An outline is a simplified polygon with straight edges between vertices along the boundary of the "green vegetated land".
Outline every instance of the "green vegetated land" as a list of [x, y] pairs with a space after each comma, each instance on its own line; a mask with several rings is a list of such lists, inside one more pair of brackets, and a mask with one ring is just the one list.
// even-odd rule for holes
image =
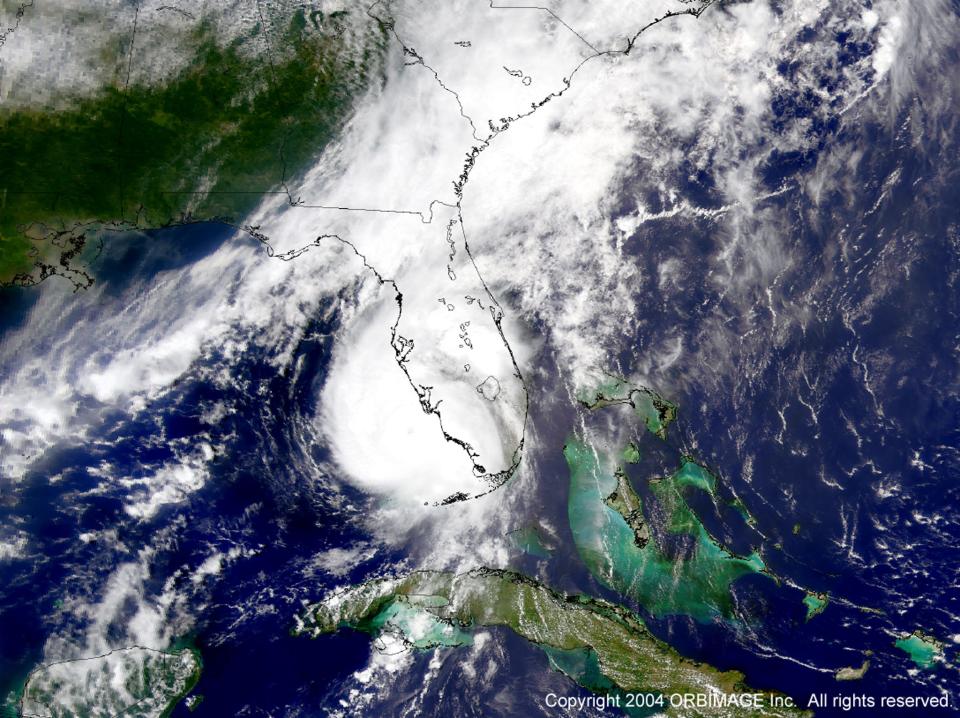
[[[661, 439], [666, 439], [666, 433], [669, 426], [677, 417], [677, 407], [653, 391], [644, 387], [633, 387], [620, 378], [609, 377], [594, 390], [578, 392], [577, 397], [580, 404], [590, 411], [616, 405], [630, 405], [636, 415], [650, 432]], [[640, 458], [638, 453], [634, 459], [632, 452], [627, 460], [631, 462]], [[633, 444], [629, 444], [626, 451], [637, 450]]]
[[376, 70], [385, 42], [382, 35], [371, 30], [360, 49], [336, 31], [337, 22], [319, 22], [315, 12], [309, 20], [301, 12], [293, 17], [283, 38], [271, 38], [277, 50], [268, 57], [254, 56], [243, 47], [253, 37], [241, 37], [224, 46], [201, 21], [195, 31], [195, 57], [180, 73], [156, 86], [111, 86], [62, 110], [28, 109], [0, 110], [0, 284], [30, 285], [52, 274], [64, 274], [81, 286], [90, 279], [72, 269], [88, 232], [106, 227], [149, 228], [202, 220], [241, 221], [266, 192], [278, 190], [317, 155], [342, 124], [357, 93]]
[[[477, 569], [460, 575], [428, 571], [417, 572], [401, 578], [376, 580], [343, 591], [314, 606], [302, 617], [296, 633], [317, 635], [351, 627], [382, 638], [387, 634], [412, 648], [456, 647], [469, 643], [471, 630], [486, 626], [504, 626], [543, 649], [553, 667], [596, 693], [619, 698], [619, 707], [631, 715], [742, 716], [801, 716], [799, 709], [771, 707], [770, 701], [748, 706], [737, 703], [741, 694], [750, 692], [739, 672], [719, 670], [684, 658], [667, 645], [656, 639], [630, 610], [600, 599], [559, 593], [521, 574], [505, 570]], [[679, 695], [711, 695], [715, 695], [711, 705], [679, 707], [670, 704]]]

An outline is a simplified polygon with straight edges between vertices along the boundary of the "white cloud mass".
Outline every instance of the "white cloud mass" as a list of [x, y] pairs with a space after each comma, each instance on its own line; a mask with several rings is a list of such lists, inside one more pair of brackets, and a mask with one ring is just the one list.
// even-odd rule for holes
[[[113, 298], [98, 288], [68, 299], [62, 287], [46, 286], [23, 329], [8, 332], [0, 348], [2, 471], [20, 477], [52, 445], [84, 442], [111, 410], [139, 413], [186, 375], [203, 373], [226, 385], [245, 380], [232, 373], [244, 352], [265, 351], [279, 370], [287, 366], [310, 318], [324, 298], [341, 295], [341, 319], [330, 377], [318, 393], [315, 423], [345, 477], [363, 489], [398, 501], [436, 502], [460, 490], [475, 495], [492, 487], [490, 476], [511, 470], [524, 434], [527, 396], [522, 377], [539, 347], [530, 340], [530, 326], [542, 327], [573, 385], [609, 368], [647, 308], [638, 305], [634, 287], [647, 270], [625, 246], [635, 231], [681, 213], [711, 224], [724, 246], [703, 270], [734, 304], [768, 290], [794, 261], [758, 171], [769, 153], [808, 150], [812, 117], [801, 117], [772, 132], [771, 104], [779, 94], [810, 91], [828, 108], [831, 95], [817, 85], [818, 73], [834, 73], [834, 94], [871, 111], [910, 92], [920, 51], [941, 45], [957, 23], [938, 1], [876, 3], [865, 13], [857, 3], [816, 0], [722, 4], [650, 24], [664, 15], [701, 6], [669, 0], [643, 4], [557, 0], [538, 10], [517, 2], [375, 3], [369, 14], [390, 21], [384, 81], [368, 91], [342, 135], [290, 190], [300, 206], [273, 195], [248, 220], [270, 238], [272, 258], [240, 236], [190, 266], [165, 271]], [[45, 34], [52, 15], [44, 10], [2, 49], [6, 83], [41, 72], [64, 46], [58, 33]], [[127, 509], [142, 516], [199, 488], [206, 478], [201, 461], [158, 471], [154, 499]], [[873, 50], [847, 67], [836, 62], [836, 44], [797, 40], [810, 27], [848, 32]], [[681, 365], [688, 348], [674, 336], [649, 337], [646, 370], [653, 374]], [[708, 174], [718, 202], [702, 207], [678, 193], [673, 180], [680, 172]], [[661, 286], [678, 285], [681, 266], [665, 261], [657, 270]], [[770, 300], [771, 327], [801, 319]], [[816, 175], [807, 187], [773, 187], [773, 193], [816, 190]], [[83, 76], [83, 69], [66, 62], [61, 77]], [[800, 62], [792, 76], [781, 69], [785, 56]], [[899, 49], [909, 44], [916, 52], [906, 59]], [[724, 354], [722, 330], [713, 349]], [[395, 294], [404, 298], [399, 323]], [[217, 17], [231, 17], [228, 2]]]

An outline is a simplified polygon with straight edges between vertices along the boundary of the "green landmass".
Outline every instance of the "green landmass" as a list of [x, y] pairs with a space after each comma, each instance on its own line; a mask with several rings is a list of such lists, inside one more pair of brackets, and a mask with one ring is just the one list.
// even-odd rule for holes
[[[723, 671], [685, 659], [651, 634], [637, 616], [623, 607], [599, 599], [559, 593], [527, 577], [505, 570], [477, 569], [464, 574], [424, 571], [401, 578], [375, 580], [335, 594], [308, 610], [300, 620], [295, 633], [317, 635], [351, 627], [380, 637], [385, 628], [397, 630], [406, 643], [417, 648], [455, 645], [447, 637], [485, 626], [504, 626], [545, 650], [553, 666], [592, 691], [608, 694], [641, 693], [663, 696], [678, 693], [712, 693], [729, 694], [752, 690], [744, 685], [742, 673]], [[656, 712], [667, 715], [706, 716], [803, 715], [796, 709], [713, 707], [675, 710], [667, 704]], [[398, 603], [419, 614], [419, 619], [407, 621], [404, 628], [379, 619]], [[414, 629], [410, 635], [404, 632], [406, 626]], [[445, 626], [440, 630], [423, 626]]]
[[[590, 572], [605, 585], [636, 601], [653, 615], [685, 614], [705, 623], [718, 616], [729, 617], [734, 613], [730, 585], [741, 576], [764, 572], [765, 566], [757, 552], [743, 558], [733, 554], [712, 537], [686, 501], [686, 491], [714, 491], [715, 479], [701, 466], [687, 460], [671, 477], [650, 481], [649, 488], [657, 505], [650, 507], [645, 524], [660, 527], [647, 542], [638, 542], [635, 527], [638, 520], [627, 521], [631, 514], [620, 495], [627, 495], [617, 472], [601, 451], [573, 438], [565, 445], [564, 452], [570, 472], [568, 515], [575, 545]], [[642, 510], [639, 497], [630, 489], [630, 502]], [[618, 500], [609, 500], [614, 493]]]
[[[627, 707], [629, 694], [604, 675], [598, 654], [592, 648], [560, 649], [545, 645], [540, 647], [547, 656], [552, 669], [562, 673], [578, 684], [597, 694], [618, 698], [617, 704], [623, 706], [623, 712], [632, 718], [651, 715], [660, 711], [658, 707], [643, 709]], [[661, 702], [663, 698], [662, 694], [655, 694], [660, 698], [655, 702]]]
[[943, 643], [928, 635], [919, 629], [910, 634], [902, 637], [895, 642], [895, 646], [906, 653], [917, 666], [923, 669], [933, 669], [943, 656]]
[[195, 54], [185, 70], [155, 86], [110, 84], [94, 96], [78, 99], [67, 109], [29, 108], [0, 109], [0, 284], [28, 285], [60, 273], [81, 287], [93, 280], [78, 264], [77, 258], [91, 234], [106, 229], [152, 228], [197, 221], [241, 222], [267, 192], [284, 190], [284, 184], [305, 168], [340, 128], [358, 91], [370, 81], [385, 41], [373, 31], [367, 46], [359, 50], [333, 30], [337, 23], [307, 23], [302, 11], [291, 18], [284, 37], [270, 39], [279, 45], [274, 57], [254, 56], [244, 48], [262, 29], [224, 45], [201, 21], [195, 31]]
[[639, 463], [641, 456], [640, 450], [634, 442], [629, 442], [625, 448], [622, 455], [625, 462], [629, 464], [634, 464]]
[[[667, 705], [669, 698], [661, 692], [625, 692], [604, 674], [597, 652], [588, 647], [573, 649], [558, 649], [548, 646], [540, 646], [548, 658], [551, 669], [559, 672], [590, 691], [615, 701], [612, 705], [631, 718], [646, 718], [650, 716], [664, 715], [662, 707]], [[602, 710], [606, 711], [615, 710], [606, 705]]]
[[22, 693], [20, 711], [24, 715], [42, 715], [51, 718], [91, 718], [95, 716], [128, 714], [153, 718], [166, 718], [177, 704], [193, 689], [200, 677], [202, 662], [198, 652], [189, 648], [168, 652], [136, 647], [113, 650], [105, 655], [44, 665], [37, 668], [28, 677]]
[[577, 399], [587, 410], [594, 410], [614, 405], [630, 405], [636, 414], [643, 422], [648, 431], [662, 439], [666, 439], [667, 429], [675, 421], [677, 414], [677, 407], [653, 391], [644, 387], [633, 388], [626, 381], [616, 378], [610, 378], [595, 389], [577, 392]]
[[807, 622], [824, 611], [829, 602], [829, 596], [825, 593], [819, 593], [807, 592], [803, 600], [803, 602], [807, 609], [806, 618]]
[[596, 409], [615, 404], [628, 404], [630, 392], [634, 389], [626, 380], [605, 374], [603, 380], [599, 381], [593, 389], [580, 388], [576, 393], [576, 400], [589, 409]]
[[654, 392], [647, 389], [641, 389], [631, 392], [630, 398], [636, 414], [642, 419], [647, 429], [661, 439], [665, 439], [668, 427], [675, 421], [677, 413], [677, 407], [664, 399]]
[[642, 502], [630, 483], [629, 479], [619, 467], [615, 473], [617, 484], [615, 491], [605, 498], [605, 504], [622, 516], [624, 520], [634, 533], [634, 542], [639, 548], [643, 548], [650, 541], [650, 532], [645, 519], [642, 508]]

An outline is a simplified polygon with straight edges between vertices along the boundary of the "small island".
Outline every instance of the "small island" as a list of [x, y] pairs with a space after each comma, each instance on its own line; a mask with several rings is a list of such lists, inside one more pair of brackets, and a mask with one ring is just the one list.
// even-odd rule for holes
[[860, 667], [844, 667], [839, 669], [835, 672], [834, 676], [837, 681], [848, 681], [859, 680], [863, 678], [869, 668], [870, 664], [869, 658], [864, 660]]
[[577, 398], [581, 405], [591, 411], [614, 405], [631, 405], [636, 416], [641, 419], [648, 431], [661, 439], [666, 439], [668, 427], [677, 419], [677, 406], [650, 389], [643, 387], [632, 387], [624, 379], [614, 378], [592, 391], [584, 391], [578, 392]]
[[821, 593], [807, 592], [803, 600], [803, 602], [807, 609], [805, 621], [809, 621], [824, 611], [829, 602], [829, 596], [825, 593]]

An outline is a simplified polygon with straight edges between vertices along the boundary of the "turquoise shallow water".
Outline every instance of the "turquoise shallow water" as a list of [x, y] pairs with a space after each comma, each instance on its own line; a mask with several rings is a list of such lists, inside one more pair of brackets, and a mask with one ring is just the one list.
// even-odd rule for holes
[[637, 545], [633, 531], [622, 516], [603, 501], [618, 487], [610, 458], [581, 441], [569, 441], [564, 450], [570, 472], [569, 521], [578, 552], [593, 575], [610, 588], [634, 600], [654, 616], [685, 614], [705, 623], [718, 616], [729, 617], [733, 609], [729, 585], [741, 576], [762, 571], [765, 566], [756, 552], [745, 558], [732, 555], [711, 537], [684, 499], [684, 490], [712, 491], [715, 480], [703, 467], [688, 461], [673, 476], [650, 483], [669, 534], [686, 534], [693, 539], [692, 549], [669, 557], [656, 537], [641, 548]]
[[377, 636], [383, 633], [393, 633], [401, 637], [415, 648], [424, 649], [442, 646], [451, 647], [470, 645], [474, 640], [471, 635], [450, 623], [440, 620], [424, 608], [428, 605], [442, 605], [443, 600], [438, 597], [419, 597], [415, 603], [405, 599], [397, 599], [392, 601], [365, 625], [356, 626]]

